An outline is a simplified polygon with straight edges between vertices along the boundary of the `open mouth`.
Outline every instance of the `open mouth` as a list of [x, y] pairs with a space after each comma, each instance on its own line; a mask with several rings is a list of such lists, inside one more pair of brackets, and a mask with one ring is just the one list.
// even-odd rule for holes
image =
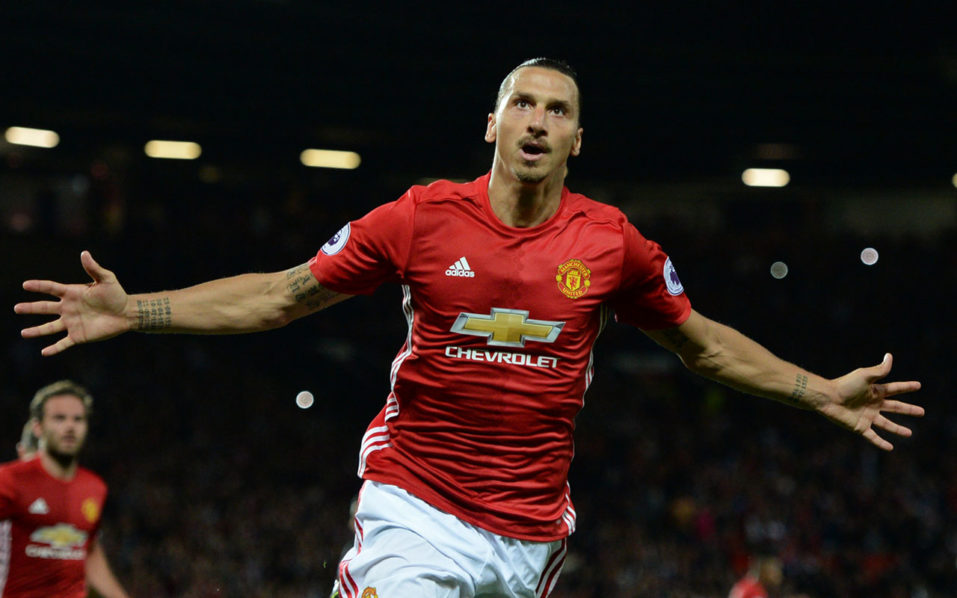
[[526, 160], [535, 160], [539, 158], [547, 152], [547, 148], [541, 145], [530, 143], [526, 143], [521, 146], [521, 153]]

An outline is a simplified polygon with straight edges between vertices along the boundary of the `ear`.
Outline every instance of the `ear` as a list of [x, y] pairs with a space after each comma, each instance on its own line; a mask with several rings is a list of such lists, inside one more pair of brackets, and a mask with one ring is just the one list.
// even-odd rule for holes
[[496, 118], [494, 113], [488, 113], [488, 120], [486, 132], [484, 138], [486, 142], [490, 143], [494, 143], [496, 140]]
[[42, 438], [42, 428], [39, 420], [33, 417], [32, 422], [32, 430], [33, 434], [37, 439]]
[[581, 151], [583, 128], [578, 128], [575, 141], [571, 149], [570, 156], [578, 156]]

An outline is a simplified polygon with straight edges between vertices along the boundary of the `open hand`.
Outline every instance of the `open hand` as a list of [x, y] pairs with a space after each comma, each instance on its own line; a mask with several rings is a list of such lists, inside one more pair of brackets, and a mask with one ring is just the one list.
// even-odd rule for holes
[[93, 281], [87, 284], [64, 284], [47, 280], [26, 280], [22, 286], [27, 291], [51, 295], [58, 299], [20, 303], [14, 305], [14, 311], [19, 314], [56, 315], [56, 319], [40, 325], [23, 329], [20, 334], [26, 339], [66, 332], [66, 336], [41, 350], [44, 356], [55, 355], [77, 344], [104, 340], [125, 332], [131, 328], [125, 314], [128, 296], [113, 273], [99, 265], [88, 251], [83, 251], [80, 256], [82, 266]]
[[891, 413], [914, 416], [924, 416], [923, 407], [889, 398], [902, 394], [917, 391], [922, 385], [916, 381], [879, 383], [890, 373], [893, 360], [891, 353], [887, 353], [881, 363], [875, 366], [857, 369], [835, 380], [839, 400], [821, 407], [820, 412], [832, 421], [861, 435], [877, 447], [888, 451], [893, 449], [893, 445], [877, 434], [876, 429], [904, 437], [910, 437], [912, 433], [910, 428], [900, 425], [886, 418], [883, 413]]

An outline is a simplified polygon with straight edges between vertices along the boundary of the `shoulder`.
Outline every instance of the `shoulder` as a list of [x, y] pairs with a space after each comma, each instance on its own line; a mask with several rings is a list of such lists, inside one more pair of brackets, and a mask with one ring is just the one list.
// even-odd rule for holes
[[577, 215], [597, 223], [602, 223], [622, 231], [629, 223], [627, 217], [619, 208], [590, 198], [582, 194], [566, 191], [565, 200], [566, 211], [571, 215]]
[[105, 494], [107, 490], [107, 486], [104, 480], [99, 475], [92, 471], [83, 467], [79, 467], [75, 478], [74, 479], [77, 484], [82, 484], [97, 491]]
[[15, 492], [26, 485], [31, 484], [32, 480], [36, 480], [38, 471], [36, 467], [37, 461], [35, 458], [27, 461], [16, 460], [0, 464], [0, 488], [5, 489], [4, 494], [11, 492]]
[[0, 464], [0, 479], [12, 479], [21, 477], [25, 475], [29, 475], [37, 469], [38, 459], [30, 459], [25, 461], [21, 460], [16, 460], [7, 462]]
[[487, 193], [488, 174], [468, 182], [459, 182], [441, 179], [432, 182], [427, 185], [416, 185], [411, 187], [406, 194], [415, 204], [438, 204], [450, 202], [471, 201], [477, 200], [483, 193]]

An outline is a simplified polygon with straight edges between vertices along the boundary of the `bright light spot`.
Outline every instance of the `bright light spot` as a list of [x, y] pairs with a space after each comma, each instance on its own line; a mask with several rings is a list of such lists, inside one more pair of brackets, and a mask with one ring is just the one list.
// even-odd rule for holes
[[46, 148], [52, 148], [57, 146], [59, 142], [59, 136], [55, 131], [20, 127], [9, 127], [5, 133], [5, 138], [8, 143], [26, 146]]
[[742, 174], [742, 180], [747, 186], [756, 187], [784, 187], [790, 182], [790, 175], [786, 170], [778, 169], [748, 168]]
[[861, 261], [866, 265], [870, 266], [875, 264], [879, 260], [879, 255], [876, 249], [869, 247], [861, 251], [860, 257]]
[[785, 263], [780, 261], [776, 261], [771, 265], [770, 270], [771, 276], [776, 279], [782, 279], [786, 277], [789, 271], [788, 267]]
[[361, 164], [361, 156], [357, 152], [346, 151], [315, 149], [306, 149], [301, 153], [300, 158], [301, 163], [308, 167], [343, 169], [355, 169]]
[[157, 140], [152, 140], [147, 142], [144, 148], [146, 155], [152, 158], [163, 159], [169, 159], [192, 160], [197, 158], [202, 154], [201, 146], [195, 142], [183, 141]]
[[297, 394], [295, 401], [297, 405], [302, 409], [308, 409], [313, 405], [314, 401], [314, 397], [312, 393], [308, 391], [302, 391]]
[[957, 187], [957, 174], [954, 174], [953, 178], [952, 176], [952, 183], [954, 187]]

